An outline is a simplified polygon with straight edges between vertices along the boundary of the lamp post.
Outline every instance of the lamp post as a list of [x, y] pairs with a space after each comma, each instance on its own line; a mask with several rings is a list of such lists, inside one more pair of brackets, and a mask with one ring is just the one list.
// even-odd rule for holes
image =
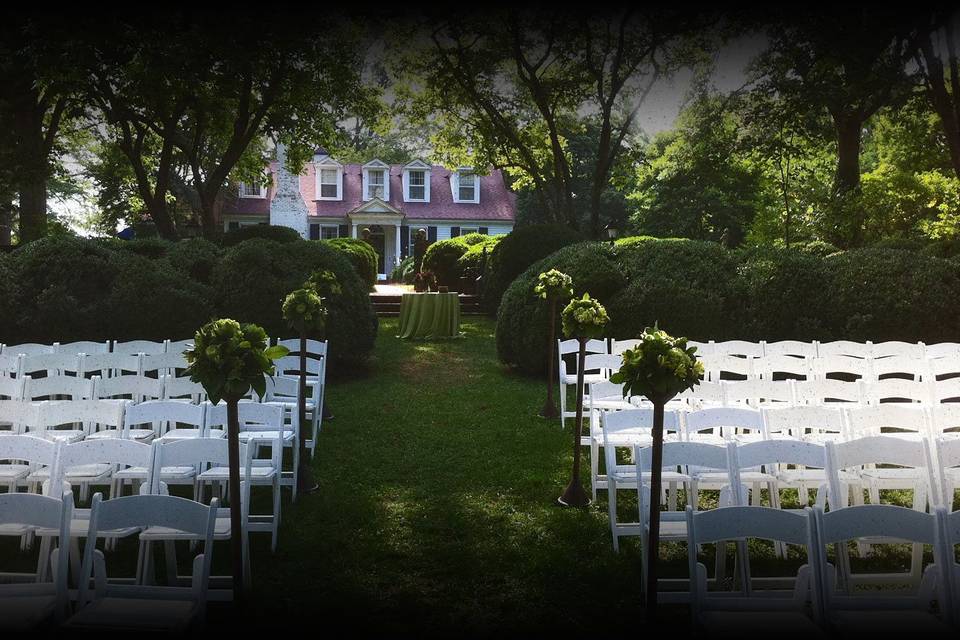
[[604, 226], [604, 231], [607, 238], [611, 245], [613, 245], [619, 234], [618, 228], [611, 223]]

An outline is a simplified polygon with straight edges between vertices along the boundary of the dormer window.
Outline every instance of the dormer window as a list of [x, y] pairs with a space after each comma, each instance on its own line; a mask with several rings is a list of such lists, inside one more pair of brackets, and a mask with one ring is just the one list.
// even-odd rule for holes
[[342, 166], [335, 160], [326, 155], [315, 156], [316, 182], [316, 200], [342, 200], [343, 184], [343, 173]]
[[266, 187], [258, 181], [255, 182], [241, 182], [239, 186], [239, 196], [242, 198], [266, 198]]
[[403, 174], [402, 178], [405, 202], [430, 202], [430, 166], [421, 160], [415, 160], [403, 167]]
[[363, 174], [364, 200], [369, 200], [377, 198], [388, 202], [390, 196], [389, 189], [389, 166], [379, 160], [375, 160], [363, 166]]
[[479, 182], [477, 176], [472, 169], [467, 168], [463, 168], [452, 175], [451, 183], [451, 187], [453, 191], [454, 201], [458, 203], [479, 203]]

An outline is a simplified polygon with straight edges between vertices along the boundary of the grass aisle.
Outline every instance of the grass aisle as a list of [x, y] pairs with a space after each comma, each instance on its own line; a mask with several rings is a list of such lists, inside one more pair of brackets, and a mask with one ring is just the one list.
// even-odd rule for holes
[[472, 318], [463, 323], [465, 340], [411, 343], [395, 338], [396, 321], [383, 320], [369, 377], [329, 386], [329, 403], [337, 418], [323, 428], [314, 465], [321, 490], [284, 507], [279, 551], [273, 557], [257, 541], [253, 569], [259, 622], [300, 619], [337, 621], [366, 632], [482, 633], [549, 629], [598, 633], [635, 627], [639, 608], [639, 557], [635, 547], [613, 554], [604, 510], [564, 510], [554, 505], [569, 474], [571, 434], [552, 422], [535, 417], [542, 404], [543, 383], [510, 374], [496, 359], [492, 321]]

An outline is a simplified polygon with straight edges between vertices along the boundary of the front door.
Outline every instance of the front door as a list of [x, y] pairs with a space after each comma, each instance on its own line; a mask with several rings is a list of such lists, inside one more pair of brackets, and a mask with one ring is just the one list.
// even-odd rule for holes
[[385, 276], [385, 239], [384, 230], [381, 225], [369, 225], [369, 236], [366, 241], [376, 250], [378, 257], [378, 274]]

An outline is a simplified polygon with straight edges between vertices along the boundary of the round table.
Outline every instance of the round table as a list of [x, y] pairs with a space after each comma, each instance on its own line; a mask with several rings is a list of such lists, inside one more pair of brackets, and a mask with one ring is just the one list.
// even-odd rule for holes
[[403, 294], [400, 305], [398, 337], [405, 339], [416, 338], [450, 338], [459, 337], [460, 314], [458, 293], [413, 293]]

